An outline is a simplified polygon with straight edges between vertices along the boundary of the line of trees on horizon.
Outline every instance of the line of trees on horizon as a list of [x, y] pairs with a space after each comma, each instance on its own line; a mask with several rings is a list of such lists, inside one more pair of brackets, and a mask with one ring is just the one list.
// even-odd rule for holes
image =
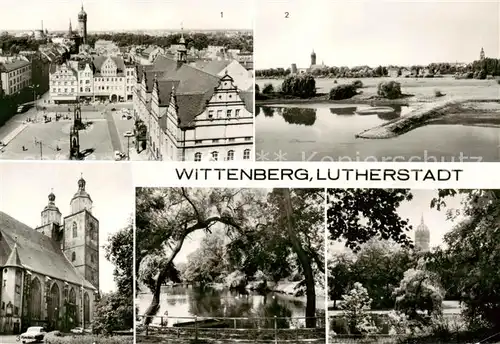
[[[398, 66], [394, 65], [371, 67], [367, 65], [350, 67], [344, 66], [336, 67], [338, 66], [327, 67], [320, 69], [313, 69], [310, 74], [316, 77], [347, 78], [379, 77], [392, 76], [396, 72], [398, 77], [402, 77], [406, 76], [410, 77], [422, 76], [431, 77], [441, 75], [452, 75], [484, 72], [485, 79], [487, 75], [496, 76], [500, 76], [500, 59], [488, 58], [474, 61], [466, 65], [453, 63], [433, 63], [426, 65]], [[293, 73], [291, 68], [283, 68], [273, 68], [256, 70], [255, 75], [261, 78], [283, 78]]]
[[[222, 33], [195, 33], [193, 34], [184, 34], [185, 41], [188, 49], [192, 47], [199, 50], [206, 49], [209, 45], [222, 46], [228, 49], [238, 49], [249, 52], [253, 52], [253, 35], [243, 34], [229, 37]], [[88, 43], [93, 47], [97, 40], [110, 40], [116, 43], [120, 47], [135, 45], [156, 45], [162, 47], [169, 47], [174, 44], [178, 44], [181, 35], [179, 33], [160, 36], [155, 36], [146, 34], [130, 33], [115, 33], [111, 34], [105, 33], [93, 34], [88, 35]], [[40, 40], [36, 40], [32, 37], [27, 36], [17, 37], [4, 31], [0, 36], [0, 47], [4, 54], [9, 54], [13, 55], [17, 54], [21, 51], [37, 51], [41, 45], [49, 43], [49, 39]]]

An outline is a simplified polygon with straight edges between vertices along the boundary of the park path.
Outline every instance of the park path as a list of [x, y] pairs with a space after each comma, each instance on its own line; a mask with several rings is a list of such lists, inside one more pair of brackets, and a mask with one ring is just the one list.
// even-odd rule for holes
[[109, 132], [114, 152], [115, 151], [123, 152], [119, 134], [113, 116], [112, 112], [106, 111], [105, 113]]

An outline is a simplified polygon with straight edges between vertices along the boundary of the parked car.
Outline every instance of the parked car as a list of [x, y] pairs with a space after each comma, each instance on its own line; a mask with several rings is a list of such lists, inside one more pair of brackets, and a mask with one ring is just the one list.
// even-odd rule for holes
[[71, 333], [76, 334], [82, 334], [84, 333], [84, 329], [80, 327], [76, 327], [76, 328], [70, 330]]
[[47, 333], [45, 329], [42, 327], [35, 326], [37, 327], [29, 327], [26, 332], [20, 335], [20, 339], [23, 344], [29, 341], [30, 342], [43, 342], [46, 333]]

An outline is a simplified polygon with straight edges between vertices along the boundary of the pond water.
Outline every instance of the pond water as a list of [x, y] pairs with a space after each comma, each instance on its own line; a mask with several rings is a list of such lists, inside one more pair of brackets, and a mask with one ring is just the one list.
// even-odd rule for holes
[[257, 161], [371, 161], [412, 161], [416, 162], [429, 161], [453, 161], [457, 162], [500, 161], [500, 129], [475, 126], [453, 125], [429, 125], [421, 127], [394, 138], [386, 139], [367, 139], [355, 138], [356, 134], [407, 114], [411, 109], [405, 106], [393, 106], [394, 112], [375, 115], [357, 115], [355, 110], [370, 107], [366, 105], [308, 104], [304, 106], [258, 106], [256, 110], [256, 157]]
[[[194, 316], [201, 317], [222, 317], [273, 318], [274, 316], [286, 318], [305, 317], [305, 300], [278, 293], [272, 293], [260, 294], [255, 292], [220, 290], [207, 287], [203, 288], [197, 288], [174, 286], [176, 287], [163, 287], [160, 302], [160, 309], [157, 315], [162, 316], [168, 314], [168, 322], [166, 326], [171, 327], [176, 323], [194, 321]], [[139, 295], [137, 302], [139, 314], [144, 314], [152, 299], [152, 294], [147, 293]], [[277, 321], [280, 328], [293, 326], [294, 321], [299, 325], [305, 321], [301, 319], [290, 320], [283, 319]], [[324, 315], [325, 302], [323, 298], [317, 297], [317, 316]], [[237, 327], [255, 327], [255, 320], [237, 320]], [[259, 320], [259, 326], [272, 328], [274, 324], [272, 319]], [[161, 324], [161, 319], [157, 316], [152, 323]], [[235, 325], [232, 319], [230, 323], [231, 328]], [[163, 324], [167, 322], [165, 317]]]

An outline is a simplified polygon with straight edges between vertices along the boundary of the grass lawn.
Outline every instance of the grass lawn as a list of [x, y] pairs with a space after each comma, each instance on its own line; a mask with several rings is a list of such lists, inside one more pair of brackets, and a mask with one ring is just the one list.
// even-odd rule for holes
[[[410, 104], [422, 102], [431, 102], [438, 99], [457, 98], [471, 98], [476, 97], [493, 98], [497, 99], [499, 97], [500, 87], [496, 80], [455, 79], [447, 76], [442, 78], [391, 78], [387, 77], [381, 78], [363, 78], [359, 79], [351, 78], [330, 79], [326, 78], [316, 78], [316, 83], [317, 93], [328, 93], [333, 86], [344, 84], [349, 84], [356, 80], [361, 80], [363, 84], [362, 93], [348, 100], [349, 103], [358, 102], [365, 102], [368, 98], [376, 96], [377, 92], [377, 87], [380, 82], [393, 80], [401, 83], [401, 89], [403, 94], [413, 95], [398, 101]], [[284, 79], [257, 79], [256, 82], [262, 91], [264, 84], [271, 83], [275, 87], [281, 85]], [[445, 95], [436, 99], [435, 92], [437, 89]], [[333, 83], [337, 79], [337, 84]], [[341, 103], [345, 101], [335, 101]]]

